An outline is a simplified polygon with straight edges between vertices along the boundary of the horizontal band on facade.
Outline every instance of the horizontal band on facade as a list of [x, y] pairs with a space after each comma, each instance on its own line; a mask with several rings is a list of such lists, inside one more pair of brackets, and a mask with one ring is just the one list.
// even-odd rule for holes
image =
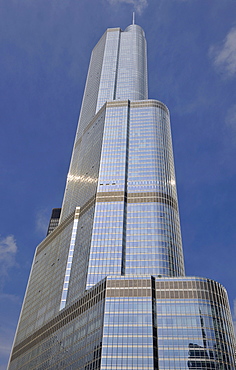
[[108, 197], [110, 198], [105, 197], [103, 198], [97, 198], [97, 202], [122, 202], [126, 199], [123, 197]]
[[106, 103], [106, 107], [109, 108], [117, 107], [128, 106], [130, 105], [130, 101], [128, 100], [112, 100], [114, 101], [109, 101]]
[[138, 100], [134, 101], [126, 100], [112, 100], [107, 102], [106, 104], [107, 108], [119, 107], [130, 106], [130, 108], [145, 108], [150, 107], [163, 109], [169, 116], [169, 110], [165, 104], [158, 100], [155, 100], [149, 99], [147, 100]]
[[150, 288], [136, 289], [129, 288], [125, 289], [116, 289], [112, 288], [114, 289], [107, 289], [106, 294], [107, 297], [147, 297], [151, 297], [152, 295], [152, 291]]
[[[162, 291], [157, 289], [156, 294], [156, 299], [193, 299], [201, 299], [205, 300], [216, 301], [216, 296], [212, 292], [200, 290], [164, 290]], [[114, 297], [151, 297], [152, 293], [151, 289], [145, 288], [142, 289], [138, 288], [134, 289], [130, 288], [123, 289], [119, 288], [115, 289], [107, 289], [106, 297]], [[222, 302], [217, 302], [220, 303]]]
[[151, 280], [149, 279], [127, 279], [124, 278], [120, 279], [108, 279], [107, 282], [106, 287], [109, 288], [117, 288], [115, 287], [121, 288], [123, 287], [128, 288], [146, 288], [146, 289], [151, 287]]
[[121, 202], [126, 200], [128, 204], [129, 203], [142, 203], [157, 202], [166, 204], [171, 206], [176, 210], [178, 210], [177, 201], [171, 196], [167, 194], [160, 192], [153, 192], [127, 193], [119, 191], [117, 192], [101, 192], [97, 193], [96, 200], [96, 202]]
[[107, 32], [109, 32], [121, 31], [121, 28], [117, 27], [119, 28], [109, 28], [108, 27]]
[[[228, 307], [228, 301], [225, 289], [218, 283], [212, 280], [201, 281], [196, 278], [189, 279], [188, 281], [184, 281], [180, 278], [174, 281], [170, 281], [168, 278], [165, 280], [156, 279], [155, 288], [156, 299], [201, 299], [210, 301], [215, 303], [222, 304], [226, 307]], [[147, 279], [135, 279], [137, 280], [126, 279], [108, 280], [107, 283], [107, 297], [126, 297], [151, 296], [151, 280]]]
[[168, 290], [164, 291], [158, 290], [156, 292], [156, 299], [196, 299], [211, 300], [209, 301], [215, 300], [216, 297], [210, 292], [201, 290], [178, 290], [180, 291], [172, 290]]
[[108, 101], [106, 104], [107, 108], [117, 107], [126, 106], [130, 106], [130, 108], [138, 108], [153, 107], [163, 109], [169, 116], [169, 111], [166, 105], [159, 101], [150, 99], [148, 100], [135, 100], [137, 101], [123, 100], [124, 101], [118, 100]]
[[149, 100], [137, 101], [132, 101], [130, 102], [130, 106], [131, 108], [148, 107], [154, 107], [162, 109], [169, 115], [169, 111], [166, 105], [163, 103], [157, 100], [147, 99]]

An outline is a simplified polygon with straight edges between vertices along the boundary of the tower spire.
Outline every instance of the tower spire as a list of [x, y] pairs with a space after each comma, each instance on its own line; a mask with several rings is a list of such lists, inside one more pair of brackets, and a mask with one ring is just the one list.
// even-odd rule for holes
[[133, 16], [132, 23], [134, 26], [135, 22], [135, 12], [133, 12]]

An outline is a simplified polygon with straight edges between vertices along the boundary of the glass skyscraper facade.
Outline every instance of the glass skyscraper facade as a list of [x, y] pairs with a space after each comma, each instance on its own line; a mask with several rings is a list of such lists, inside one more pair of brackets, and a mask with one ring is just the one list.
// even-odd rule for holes
[[35, 255], [9, 364], [9, 370], [50, 369], [68, 369], [134, 370], [235, 369], [235, 339], [231, 315], [226, 290], [218, 283], [207, 278], [185, 277], [169, 115], [168, 108], [160, 101], [148, 99], [146, 44], [144, 32], [140, 26], [132, 23], [124, 32], [120, 28], [108, 29], [96, 45], [92, 53], [66, 187], [58, 226], [53, 224], [48, 235], [36, 249]]

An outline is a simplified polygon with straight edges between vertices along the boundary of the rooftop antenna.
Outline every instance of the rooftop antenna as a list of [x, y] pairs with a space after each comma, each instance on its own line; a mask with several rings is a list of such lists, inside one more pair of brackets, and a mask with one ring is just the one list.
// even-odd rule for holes
[[133, 19], [132, 23], [134, 26], [135, 22], [135, 12], [133, 12]]

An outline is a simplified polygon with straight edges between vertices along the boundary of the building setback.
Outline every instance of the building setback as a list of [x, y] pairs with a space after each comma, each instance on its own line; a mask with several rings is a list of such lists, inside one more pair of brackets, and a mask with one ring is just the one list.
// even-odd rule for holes
[[144, 32], [140, 26], [132, 24], [123, 31], [119, 28], [108, 29], [96, 45], [92, 53], [61, 213], [52, 215], [50, 232], [36, 250], [25, 298], [9, 363], [9, 370], [49, 369], [154, 370], [215, 369], [235, 370], [235, 339], [231, 315], [226, 290], [217, 282], [204, 278], [185, 276], [169, 116], [168, 108], [160, 101], [148, 99], [146, 45]]

